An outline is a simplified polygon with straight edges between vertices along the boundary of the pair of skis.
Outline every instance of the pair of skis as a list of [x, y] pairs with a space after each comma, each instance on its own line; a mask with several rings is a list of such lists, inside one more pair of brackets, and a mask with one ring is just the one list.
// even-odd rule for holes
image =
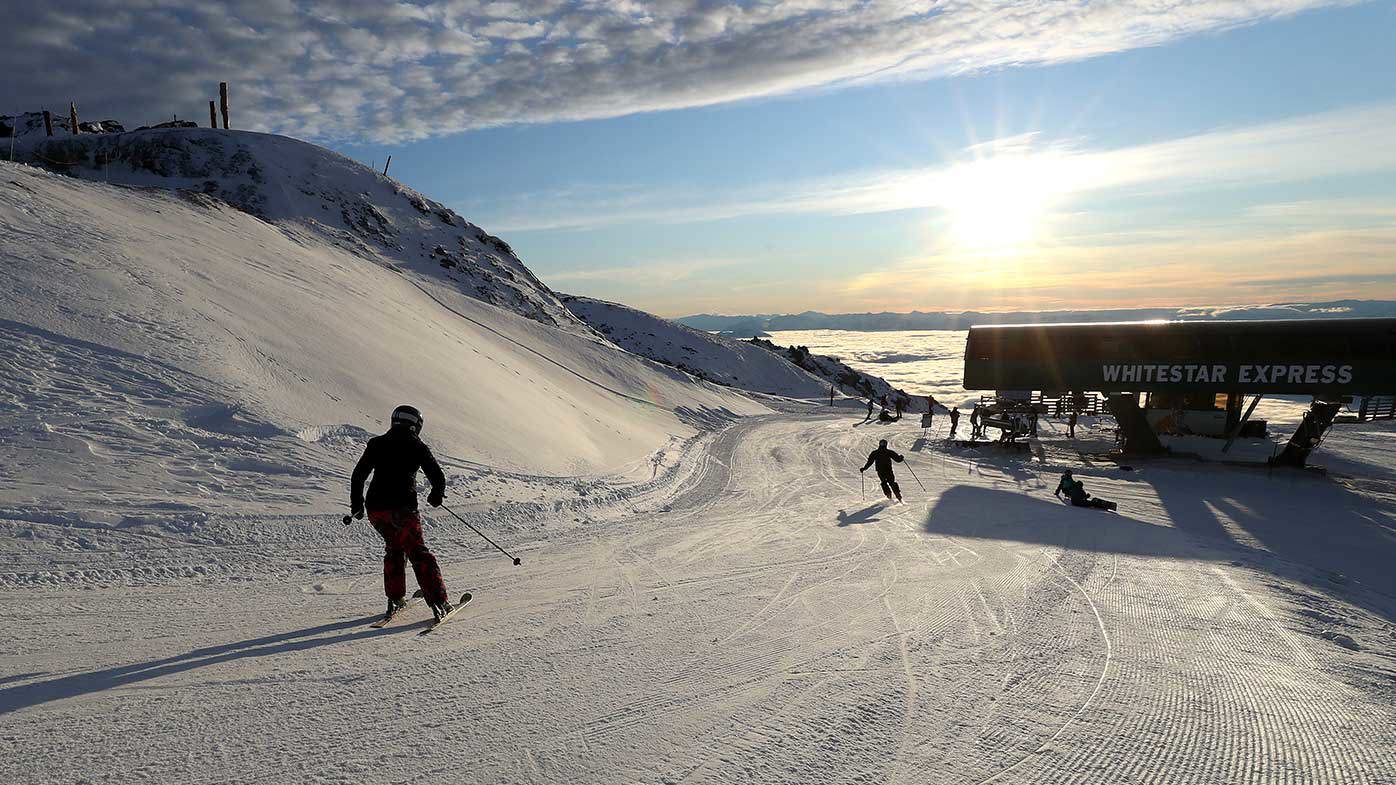
[[[380, 629], [386, 626], [399, 616], [405, 610], [423, 601], [423, 593], [419, 588], [408, 601], [369, 625], [371, 628]], [[467, 591], [460, 599], [459, 603], [454, 606], [450, 612], [434, 620], [419, 633], [419, 635], [426, 635], [444, 624], [456, 615], [472, 601], [473, 595]]]

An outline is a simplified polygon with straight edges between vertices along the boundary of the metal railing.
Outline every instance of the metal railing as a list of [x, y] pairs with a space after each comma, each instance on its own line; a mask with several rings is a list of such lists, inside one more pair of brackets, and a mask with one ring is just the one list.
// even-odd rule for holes
[[1357, 421], [1362, 422], [1379, 419], [1396, 419], [1396, 395], [1381, 395], [1379, 396], [1367, 396], [1361, 399]]
[[[1041, 392], [1035, 392], [1021, 403], [1030, 404], [1046, 417], [1067, 417], [1076, 405], [1073, 395], [1069, 393], [1061, 395], [1046, 395]], [[1104, 402], [1104, 397], [1098, 393], [1088, 392], [1081, 397], [1078, 413], [1082, 415], [1099, 416], [1107, 412]], [[988, 407], [1001, 400], [992, 395], [982, 395], [979, 404]]]

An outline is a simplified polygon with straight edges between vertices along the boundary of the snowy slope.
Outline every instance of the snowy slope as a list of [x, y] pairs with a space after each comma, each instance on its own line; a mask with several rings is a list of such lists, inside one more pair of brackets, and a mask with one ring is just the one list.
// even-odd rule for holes
[[828, 399], [828, 384], [782, 358], [750, 344], [715, 336], [620, 304], [580, 296], [560, 295], [564, 305], [578, 317], [623, 349], [682, 370], [700, 378], [740, 389], [797, 398]]
[[[1329, 472], [1260, 470], [1157, 458], [1122, 466], [1090, 448], [1110, 437], [1090, 422], [1071, 440], [1049, 419], [1029, 454], [961, 447], [910, 419], [890, 425], [826, 407], [777, 416], [747, 397], [621, 350], [550, 306], [545, 290], [517, 291], [540, 309], [493, 306], [429, 265], [361, 249], [311, 220], [266, 221], [198, 192], [106, 185], [0, 163], [0, 623], [0, 783], [384, 783], [948, 783], [1022, 785], [1092, 783], [1393, 785], [1396, 777], [1396, 423], [1340, 426], [1320, 451]], [[426, 438], [447, 466], [450, 503], [523, 560], [516, 567], [455, 518], [426, 510], [426, 535], [451, 591], [477, 595], [463, 616], [422, 639], [423, 607], [381, 631], [366, 626], [382, 609], [382, 540], [366, 525], [340, 526], [349, 462], [394, 405], [409, 400], [426, 410]], [[859, 466], [880, 438], [907, 457], [896, 469], [906, 504], [890, 506]], [[1050, 493], [1064, 467], [1121, 507], [1113, 514], [1065, 506]]]
[[628, 351], [683, 370], [698, 377], [745, 390], [816, 401], [827, 401], [831, 384], [840, 396], [879, 400], [887, 394], [889, 407], [899, 398], [905, 411], [920, 412], [928, 408], [924, 398], [914, 398], [878, 377], [855, 370], [835, 358], [811, 354], [799, 347], [781, 348], [765, 340], [746, 341], [704, 332], [621, 304], [566, 294], [560, 296], [567, 307], [587, 324]]
[[288, 232], [200, 193], [100, 185], [6, 163], [0, 170], [0, 254], [6, 274], [0, 278], [0, 411], [0, 465], [5, 475], [0, 506], [34, 509], [151, 508], [204, 510], [270, 503], [298, 508], [344, 504], [346, 471], [366, 435], [380, 431], [392, 406], [411, 401], [427, 413], [426, 439], [440, 455], [459, 466], [478, 465], [537, 474], [652, 473], [648, 457], [716, 420], [765, 410], [749, 399], [623, 352], [581, 327], [556, 328], [468, 297], [452, 281], [358, 256], [339, 245]]
[[187, 190], [213, 196], [268, 222], [306, 243], [334, 245], [360, 256], [449, 282], [467, 295], [545, 323], [580, 330], [584, 329], [503, 242], [436, 202], [352, 160], [321, 147], [286, 137], [241, 131], [192, 128], [167, 128], [119, 133], [43, 136], [42, 120], [31, 114], [21, 116], [16, 159], [69, 175], [102, 182]]
[[[422, 639], [423, 609], [381, 631], [366, 627], [380, 606], [379, 543], [367, 530], [255, 516], [207, 521], [194, 548], [183, 534], [147, 531], [120, 554], [83, 548], [81, 542], [107, 542], [123, 532], [0, 520], [5, 545], [0, 617], [15, 634], [0, 649], [0, 781], [20, 783], [134, 782], [190, 783], [338, 783], [835, 783], [1057, 785], [1092, 783], [1390, 785], [1396, 766], [1395, 503], [1391, 425], [1363, 426], [1331, 449], [1369, 463], [1366, 488], [1314, 473], [1235, 470], [1167, 460], [1122, 467], [1073, 455], [1071, 442], [1049, 433], [1045, 458], [955, 449], [911, 424], [883, 425], [845, 416], [744, 418], [708, 446], [677, 494], [550, 537], [541, 529], [500, 533], [495, 515], [476, 521], [524, 558], [517, 568], [463, 528], [438, 520], [428, 534], [452, 590], [476, 592], [466, 615]], [[879, 437], [908, 456], [897, 468], [907, 504], [888, 506], [855, 470]], [[1066, 507], [1050, 494], [1062, 467], [1074, 466], [1091, 491], [1121, 503], [1118, 515]]]

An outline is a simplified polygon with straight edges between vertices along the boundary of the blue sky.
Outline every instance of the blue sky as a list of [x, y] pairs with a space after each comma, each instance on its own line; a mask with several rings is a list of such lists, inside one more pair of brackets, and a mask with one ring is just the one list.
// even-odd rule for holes
[[[393, 155], [392, 175], [507, 239], [539, 276], [559, 290], [618, 300], [659, 313], [997, 309], [1199, 305], [1396, 295], [1396, 8], [1391, 1], [1348, 4], [1301, 0], [1092, 3], [1048, 0], [989, 6], [957, 2], [563, 2], [412, 2], [245, 0], [212, 5], [156, 0], [140, 10], [106, 0], [79, 0], [64, 10], [25, 9], [10, 32], [0, 32], [0, 67], [68, 54], [69, 64], [0, 99], [17, 105], [55, 88], [43, 81], [97, 82], [79, 101], [98, 110], [164, 106], [175, 95], [203, 96], [211, 75], [199, 34], [212, 29], [214, 53], [232, 52], [235, 114], [249, 127], [312, 138], [368, 163]], [[125, 25], [150, 43], [121, 71], [94, 55]], [[97, 39], [91, 19], [113, 27]]]

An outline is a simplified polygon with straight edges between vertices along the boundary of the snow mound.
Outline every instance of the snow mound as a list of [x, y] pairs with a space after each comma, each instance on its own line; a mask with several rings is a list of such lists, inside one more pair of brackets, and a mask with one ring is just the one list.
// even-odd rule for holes
[[[347, 475], [366, 434], [381, 432], [393, 406], [411, 402], [426, 413], [424, 437], [449, 468], [561, 476], [620, 473], [650, 478], [652, 455], [733, 417], [769, 411], [745, 396], [627, 353], [561, 313], [551, 325], [514, 301], [499, 308], [461, 290], [457, 280], [369, 259], [315, 231], [290, 231], [208, 197], [160, 189], [134, 189], [54, 175], [28, 166], [0, 162], [0, 302], [0, 491], [0, 507], [23, 511], [112, 510], [134, 515], [169, 503], [193, 510], [249, 509], [299, 511], [341, 508], [347, 497]], [[267, 188], [266, 213], [284, 215], [283, 205], [303, 203]], [[540, 310], [555, 300], [541, 287], [528, 295]]]
[[[114, 184], [182, 190], [192, 204], [211, 206], [211, 197], [273, 224], [302, 241], [332, 244], [365, 258], [448, 281], [466, 295], [546, 324], [586, 331], [551, 291], [526, 268], [507, 243], [415, 191], [344, 156], [306, 142], [280, 136], [241, 131], [182, 127], [150, 128], [127, 132], [45, 136], [41, 116], [33, 113], [0, 120], [17, 128], [15, 159], [67, 175]], [[115, 121], [105, 121], [90, 128], [121, 128]]]
[[828, 398], [828, 382], [819, 379], [781, 357], [749, 344], [709, 334], [624, 305], [585, 297], [562, 294], [560, 298], [571, 312], [624, 350], [676, 368], [704, 380], [749, 391], [799, 398]]
[[362, 444], [375, 434], [357, 426], [346, 424], [339, 425], [311, 426], [298, 431], [296, 436], [302, 440], [311, 443], [330, 443], [354, 445]]

